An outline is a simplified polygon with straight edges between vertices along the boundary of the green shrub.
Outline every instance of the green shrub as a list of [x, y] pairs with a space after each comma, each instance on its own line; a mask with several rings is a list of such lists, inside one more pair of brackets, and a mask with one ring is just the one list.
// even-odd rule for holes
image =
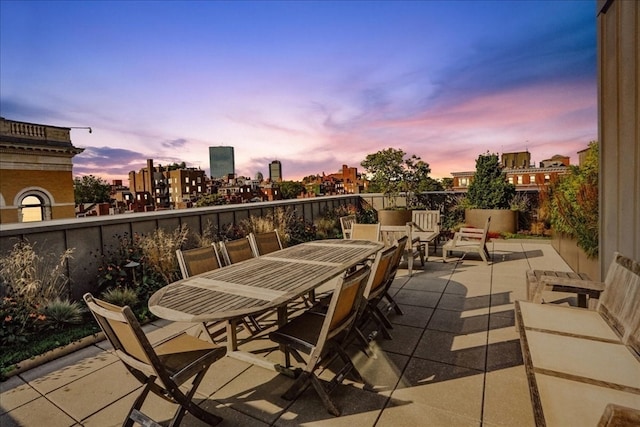
[[78, 302], [72, 302], [67, 299], [54, 298], [55, 299], [46, 303], [41, 310], [46, 319], [44, 321], [44, 328], [57, 330], [66, 328], [74, 324], [79, 324], [84, 320], [85, 308]]
[[551, 225], [555, 231], [566, 234], [576, 239], [579, 247], [583, 249], [588, 257], [593, 258], [598, 257], [598, 243], [599, 215], [598, 178], [599, 162], [598, 145], [596, 141], [591, 141], [585, 160], [581, 166], [570, 166], [569, 173], [550, 185], [549, 192]]
[[138, 296], [135, 290], [127, 287], [117, 288], [110, 289], [106, 291], [101, 294], [101, 299], [112, 304], [119, 306], [126, 306], [135, 307], [139, 301]]

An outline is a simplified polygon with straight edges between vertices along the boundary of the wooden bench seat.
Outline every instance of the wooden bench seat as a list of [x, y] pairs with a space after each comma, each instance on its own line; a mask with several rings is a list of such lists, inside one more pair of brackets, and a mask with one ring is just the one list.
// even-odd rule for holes
[[535, 421], [537, 426], [596, 426], [602, 419], [607, 426], [613, 416], [612, 407], [618, 419], [635, 419], [640, 411], [640, 264], [616, 253], [605, 280], [604, 289], [596, 310], [521, 301], [515, 303], [516, 324], [519, 332], [522, 351], [529, 384]]

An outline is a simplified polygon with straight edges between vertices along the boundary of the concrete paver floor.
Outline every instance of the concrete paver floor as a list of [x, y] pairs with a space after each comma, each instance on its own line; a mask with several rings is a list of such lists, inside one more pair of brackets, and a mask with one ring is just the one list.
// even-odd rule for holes
[[[418, 266], [411, 278], [401, 269], [391, 289], [405, 315], [391, 314], [393, 340], [386, 340], [379, 334], [372, 343], [373, 355], [368, 357], [354, 345], [350, 351], [358, 368], [374, 390], [364, 390], [363, 385], [347, 379], [331, 393], [343, 414], [339, 418], [329, 415], [311, 386], [293, 402], [280, 397], [293, 380], [274, 372], [227, 357], [214, 364], [198, 389], [197, 399], [202, 406], [212, 410], [224, 418], [222, 426], [272, 426], [301, 425], [354, 426], [525, 426], [534, 424], [525, 373], [514, 323], [513, 301], [526, 298], [525, 273], [526, 269], [571, 270], [550, 245], [544, 242], [516, 241], [497, 241], [489, 244], [493, 262], [487, 266], [475, 255], [444, 263], [432, 254], [423, 269]], [[119, 426], [141, 387], [112, 352], [107, 342], [103, 341], [12, 377], [0, 385], [0, 426]], [[145, 403], [142, 411], [166, 424], [176, 407], [152, 395]], [[159, 320], [144, 327], [152, 342], [192, 326]], [[241, 349], [259, 351], [272, 361], [281, 361], [277, 347], [265, 337], [242, 344]], [[182, 426], [202, 426], [201, 422], [187, 414]], [[553, 294], [552, 298], [575, 303], [567, 294]], [[331, 364], [320, 378], [331, 378]]]

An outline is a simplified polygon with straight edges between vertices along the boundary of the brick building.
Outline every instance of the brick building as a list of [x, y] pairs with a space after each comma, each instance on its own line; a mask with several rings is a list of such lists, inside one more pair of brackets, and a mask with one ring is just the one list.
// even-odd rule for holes
[[[544, 186], [558, 178], [560, 176], [567, 173], [570, 162], [570, 158], [566, 156], [556, 155], [549, 159], [541, 161], [538, 168], [532, 164], [529, 151], [524, 152], [506, 153], [501, 154], [501, 162], [507, 181], [515, 185], [517, 191], [538, 191], [540, 186]], [[462, 172], [452, 172], [453, 178], [453, 191], [466, 192], [473, 179], [475, 171], [466, 171]]]
[[75, 155], [82, 153], [85, 149], [74, 147], [71, 142], [69, 128], [22, 122], [0, 118], [0, 223], [10, 223], [40, 221], [75, 217], [75, 205], [72, 168], [72, 160]]

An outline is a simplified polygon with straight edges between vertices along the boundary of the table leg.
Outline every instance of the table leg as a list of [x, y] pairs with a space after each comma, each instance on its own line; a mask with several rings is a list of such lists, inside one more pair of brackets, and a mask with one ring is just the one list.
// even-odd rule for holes
[[238, 350], [237, 335], [237, 322], [234, 318], [230, 320], [228, 320], [226, 328], [227, 328], [227, 350], [229, 353]]
[[[287, 323], [288, 319], [288, 315], [287, 306], [286, 305], [278, 307], [277, 312], [277, 319], [278, 327], [282, 327]], [[291, 365], [290, 358], [290, 354], [286, 346], [282, 345], [279, 346], [284, 358], [284, 367], [289, 368]]]

